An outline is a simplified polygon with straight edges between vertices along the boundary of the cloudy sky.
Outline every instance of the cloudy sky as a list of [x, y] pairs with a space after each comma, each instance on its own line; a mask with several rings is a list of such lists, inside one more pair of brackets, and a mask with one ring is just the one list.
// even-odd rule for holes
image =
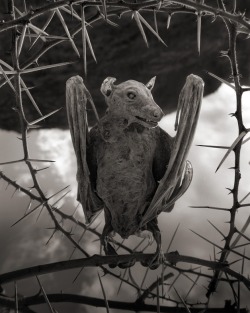
[[[193, 144], [188, 157], [194, 167], [194, 177], [190, 187], [186, 193], [177, 203], [173, 211], [169, 214], [161, 214], [160, 224], [163, 240], [163, 249], [167, 247], [170, 239], [176, 227], [180, 224], [175, 240], [170, 250], [178, 250], [179, 253], [208, 259], [213, 256], [213, 247], [192, 233], [191, 229], [222, 245], [221, 237], [208, 222], [210, 221], [226, 234], [228, 229], [229, 214], [221, 211], [193, 208], [189, 206], [205, 205], [231, 208], [232, 198], [227, 189], [233, 186], [233, 171], [229, 169], [234, 163], [233, 155], [229, 156], [221, 168], [215, 173], [216, 169], [224, 154], [225, 150], [198, 147], [199, 144], [230, 146], [237, 136], [237, 126], [235, 118], [229, 116], [235, 109], [234, 91], [226, 85], [222, 85], [217, 92], [204, 98], [199, 122]], [[1, 231], [0, 248], [0, 273], [33, 265], [65, 259], [69, 258], [72, 251], [72, 246], [58, 234], [47, 246], [46, 243], [51, 233], [49, 229], [52, 225], [46, 212], [42, 212], [37, 221], [39, 211], [13, 227], [10, 226], [23, 215], [30, 201], [21, 193], [17, 192], [13, 195], [14, 189], [2, 180], [0, 184], [0, 210], [1, 214], [0, 227]], [[49, 196], [68, 185], [71, 191], [60, 204], [64, 212], [73, 213], [77, 204], [75, 200], [76, 192], [75, 172], [76, 168], [69, 131], [54, 129], [33, 132], [29, 135], [30, 153], [33, 158], [49, 159], [57, 161], [46, 170], [39, 174], [39, 181], [44, 190]], [[43, 277], [45, 287], [49, 291], [58, 292], [62, 289], [66, 292], [77, 292], [81, 290], [83, 294], [94, 296], [102, 295], [96, 277], [96, 269], [85, 271], [73, 285], [72, 281], [77, 271], [58, 274], [54, 277], [50, 275]], [[0, 131], [0, 137], [1, 147], [0, 162], [18, 159], [22, 157], [21, 142], [17, 138], [17, 134], [13, 132]], [[239, 199], [243, 198], [250, 190], [250, 141], [243, 146], [241, 167], [242, 177], [240, 184]], [[26, 168], [20, 164], [15, 164], [10, 166], [2, 166], [1, 170], [8, 176], [22, 185], [30, 187], [31, 181]], [[250, 128], [250, 93], [244, 93], [243, 106], [246, 127]], [[243, 226], [249, 215], [249, 207], [239, 209], [237, 216], [236, 225], [239, 229]], [[165, 117], [160, 125], [174, 136], [173, 128], [175, 113]], [[91, 236], [83, 242], [89, 253], [98, 253], [99, 245]], [[35, 281], [30, 284], [23, 280], [19, 286], [27, 295], [38, 289]], [[116, 299], [117, 283], [110, 284], [111, 278], [105, 278], [104, 281], [108, 286], [108, 297]], [[226, 290], [220, 287], [216, 300], [218, 305], [223, 305], [225, 301], [219, 302]], [[124, 290], [120, 297], [136, 297], [135, 292], [130, 290]], [[136, 277], [139, 281], [144, 273], [138, 265]], [[84, 220], [83, 214], [78, 209], [77, 216]], [[242, 286], [242, 298], [247, 291]], [[204, 295], [206, 290], [200, 287], [200, 293]], [[150, 278], [154, 279], [156, 274], [152, 272]], [[7, 291], [13, 290], [13, 286], [8, 286]], [[183, 282], [178, 285], [181, 290]], [[98, 229], [102, 230], [103, 222]], [[246, 275], [249, 268], [245, 267]], [[250, 203], [248, 198], [244, 203]], [[246, 234], [250, 235], [250, 229]]]

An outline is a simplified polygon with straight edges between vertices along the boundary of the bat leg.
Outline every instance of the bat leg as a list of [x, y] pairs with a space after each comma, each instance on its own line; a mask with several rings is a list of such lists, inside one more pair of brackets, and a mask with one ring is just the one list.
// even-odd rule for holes
[[[111, 224], [111, 216], [107, 209], [104, 210], [105, 214], [105, 224], [101, 237], [101, 244], [103, 245], [105, 254], [108, 255], [117, 255], [116, 251], [115, 250], [109, 242], [110, 236], [113, 230], [113, 228]], [[119, 267], [123, 269], [126, 268], [133, 266], [135, 264], [135, 260], [131, 260], [133, 261], [118, 264]], [[114, 264], [109, 264], [110, 269], [111, 268], [115, 268], [117, 266]]]
[[145, 262], [141, 262], [142, 265], [148, 267], [153, 270], [158, 268], [161, 263], [162, 265], [163, 257], [161, 246], [161, 234], [158, 225], [157, 217], [147, 224], [147, 229], [152, 232], [154, 238], [157, 246], [156, 251], [152, 258], [149, 261]]

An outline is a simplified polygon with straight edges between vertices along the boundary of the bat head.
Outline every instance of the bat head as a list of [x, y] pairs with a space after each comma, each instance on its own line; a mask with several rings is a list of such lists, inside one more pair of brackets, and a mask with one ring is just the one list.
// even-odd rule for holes
[[113, 83], [117, 80], [111, 77], [107, 77], [102, 84], [101, 89], [102, 94], [105, 96], [106, 101], [109, 108], [109, 113], [116, 116], [122, 117], [128, 120], [128, 124], [134, 123], [138, 123], [148, 128], [156, 127], [158, 123], [164, 115], [161, 109], [155, 102], [152, 95], [151, 91], [154, 85], [155, 81], [155, 77], [153, 78], [145, 85], [144, 84], [134, 80], [129, 80], [117, 85]]

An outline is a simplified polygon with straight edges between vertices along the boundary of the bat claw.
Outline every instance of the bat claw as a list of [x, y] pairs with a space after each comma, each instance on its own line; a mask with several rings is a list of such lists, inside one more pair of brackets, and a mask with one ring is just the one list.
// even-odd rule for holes
[[[108, 242], [110, 237], [108, 236], [107, 235], [103, 242], [104, 246], [104, 251], [106, 255], [118, 255], [117, 253], [110, 243]], [[136, 261], [137, 260], [133, 259], [129, 262], [126, 262], [120, 263], [119, 262], [118, 267], [122, 269], [128, 268], [134, 265]], [[109, 264], [110, 269], [111, 268], [115, 268], [117, 265], [115, 264]]]
[[[117, 254], [115, 250], [108, 242], [108, 238], [106, 238], [105, 241], [104, 247], [104, 251], [106, 255], [117, 255]], [[115, 268], [116, 266], [116, 264], [109, 264], [110, 269], [111, 268]]]
[[133, 266], [136, 262], [135, 258], [134, 260], [133, 258], [130, 262], [126, 262], [118, 264], [118, 267], [122, 269], [125, 269]]
[[158, 252], [156, 252], [153, 256], [153, 257], [146, 261], [141, 261], [142, 266], [147, 267], [148, 267], [152, 270], [154, 270], [156, 269], [163, 263], [164, 259], [164, 255], [162, 251]]

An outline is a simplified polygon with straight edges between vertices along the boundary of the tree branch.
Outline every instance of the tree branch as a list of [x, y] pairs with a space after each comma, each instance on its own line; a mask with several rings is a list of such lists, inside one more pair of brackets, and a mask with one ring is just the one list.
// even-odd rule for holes
[[[135, 253], [128, 255], [120, 255], [108, 256], [94, 255], [90, 257], [86, 258], [77, 259], [46, 264], [22, 269], [0, 275], [0, 284], [2, 284], [16, 280], [15, 281], [26, 278], [44, 274], [77, 268], [90, 267], [96, 267], [105, 265], [109, 264], [113, 264], [117, 265], [121, 263], [127, 263], [133, 260], [137, 262], [148, 262], [152, 258], [152, 254]], [[214, 270], [219, 270], [226, 273], [240, 281], [250, 290], [250, 280], [238, 273], [229, 268], [227, 264], [223, 264], [220, 262], [210, 261], [193, 257], [182, 255], [174, 252], [165, 254], [166, 261], [172, 264], [176, 264], [180, 262], [195, 264], [205, 266]]]

